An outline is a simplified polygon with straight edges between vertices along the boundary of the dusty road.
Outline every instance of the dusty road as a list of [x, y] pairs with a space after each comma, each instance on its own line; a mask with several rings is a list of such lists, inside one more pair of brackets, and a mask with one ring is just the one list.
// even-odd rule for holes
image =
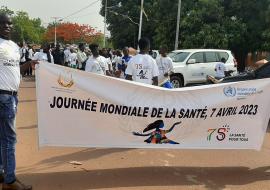
[[[208, 189], [215, 190], [228, 189], [247, 190], [266, 190], [270, 189], [270, 136], [267, 132], [261, 151], [217, 150], [155, 150], [133, 149], [97, 149], [75, 148], [38, 148], [37, 127], [37, 116], [35, 90], [35, 82], [27, 80], [22, 83], [19, 96], [20, 100], [17, 121], [17, 131], [18, 135], [17, 152], [17, 172], [19, 177], [26, 183], [32, 184], [35, 190], [83, 190], [92, 189], [145, 190], [187, 190], [191, 189], [198, 190]], [[68, 161], [77, 161], [83, 164], [79, 166], [71, 165]]]

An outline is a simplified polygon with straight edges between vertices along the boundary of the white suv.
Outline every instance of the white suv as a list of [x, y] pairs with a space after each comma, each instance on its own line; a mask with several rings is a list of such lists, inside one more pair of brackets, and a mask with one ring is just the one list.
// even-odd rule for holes
[[225, 58], [226, 60], [225, 66], [227, 71], [233, 71], [235, 74], [237, 71], [237, 63], [232, 54], [230, 50], [207, 49], [186, 49], [182, 50], [175, 50], [167, 55], [172, 58], [173, 62], [174, 73], [169, 77], [175, 88], [176, 88], [188, 85], [186, 84], [202, 83], [206, 82], [207, 75], [215, 76], [215, 65], [220, 62], [221, 58]]

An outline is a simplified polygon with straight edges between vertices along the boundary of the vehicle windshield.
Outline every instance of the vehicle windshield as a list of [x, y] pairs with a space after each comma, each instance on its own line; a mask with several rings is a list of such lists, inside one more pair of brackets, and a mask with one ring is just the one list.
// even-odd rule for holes
[[173, 62], [183, 62], [187, 57], [190, 53], [191, 52], [172, 52], [167, 55], [172, 59]]

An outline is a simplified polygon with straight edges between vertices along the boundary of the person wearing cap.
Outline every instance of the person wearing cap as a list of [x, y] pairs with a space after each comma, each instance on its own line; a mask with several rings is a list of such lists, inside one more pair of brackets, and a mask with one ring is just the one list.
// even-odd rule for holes
[[24, 73], [30, 66], [35, 67], [33, 66], [39, 62], [35, 61], [31, 61], [20, 65], [20, 55], [19, 48], [16, 43], [10, 40], [10, 36], [12, 28], [12, 21], [9, 15], [5, 13], [0, 13], [0, 109], [0, 153], [0, 183], [2, 183], [2, 190], [31, 190], [33, 187], [22, 184], [16, 177], [15, 172], [16, 166], [15, 157], [16, 132], [15, 131], [15, 118], [17, 110], [17, 102], [18, 104], [17, 92], [19, 88], [20, 80], [20, 73]]

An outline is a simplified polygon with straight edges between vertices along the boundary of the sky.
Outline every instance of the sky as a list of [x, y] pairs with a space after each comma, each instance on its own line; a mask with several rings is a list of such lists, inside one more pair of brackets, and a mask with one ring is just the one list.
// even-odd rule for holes
[[[44, 26], [47, 26], [47, 24], [54, 21], [53, 17], [59, 17], [63, 18], [68, 17], [64, 21], [75, 22], [81, 24], [88, 24], [93, 27], [97, 30], [101, 30], [102, 33], [104, 29], [104, 18], [99, 13], [101, 6], [101, 0], [0, 0], [0, 7], [5, 6], [9, 9], [13, 11], [24, 11], [28, 13], [31, 18], [40, 18]], [[89, 7], [72, 16], [66, 17], [88, 6]]]

